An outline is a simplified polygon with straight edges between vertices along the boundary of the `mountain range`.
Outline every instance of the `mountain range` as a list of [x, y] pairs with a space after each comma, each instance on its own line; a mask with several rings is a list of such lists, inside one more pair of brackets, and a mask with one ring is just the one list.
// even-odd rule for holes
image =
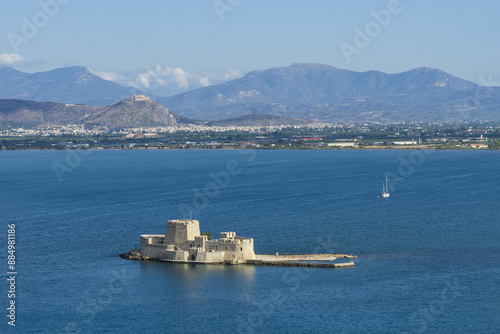
[[17, 99], [30, 100], [44, 102], [54, 102], [74, 104], [83, 104], [95, 106], [106, 106], [117, 102], [136, 94], [146, 94], [132, 87], [124, 87], [111, 81], [105, 80], [92, 73], [89, 69], [81, 66], [74, 66], [72, 67], [58, 68], [50, 71], [34, 73], [31, 74], [18, 71], [10, 67], [6, 67], [0, 68], [0, 99]]
[[[173, 96], [157, 98], [148, 94], [167, 109], [172, 116], [211, 121], [230, 119], [245, 122], [240, 116], [248, 114], [272, 115], [280, 117], [336, 122], [364, 122], [486, 120], [500, 120], [500, 87], [483, 87], [469, 81], [458, 78], [438, 69], [418, 68], [401, 73], [390, 74], [378, 71], [358, 72], [345, 70], [322, 64], [298, 63], [290, 66], [253, 71], [240, 78], [221, 84], [197, 89]], [[47, 120], [59, 114], [61, 122], [74, 119], [126, 126], [128, 120], [134, 120], [133, 124], [138, 124], [145, 111], [141, 106], [142, 114], [134, 115], [135, 111], [127, 107], [126, 99], [135, 94], [149, 95], [130, 87], [125, 87], [100, 78], [84, 67], [68, 67], [45, 72], [29, 74], [10, 68], [0, 68], [0, 98], [90, 105], [94, 107], [81, 106], [77, 108], [56, 104], [34, 108], [39, 116], [45, 112]], [[143, 120], [148, 124], [163, 124], [172, 118], [156, 105]], [[13, 120], [12, 106], [23, 102], [0, 103], [0, 118]], [[118, 108], [104, 107], [125, 100]], [[33, 102], [26, 102], [25, 111], [34, 106]], [[117, 110], [125, 112], [129, 116], [123, 117]]]
[[[339, 69], [328, 65], [303, 63], [290, 66], [250, 72], [241, 78], [222, 84], [198, 89], [170, 97], [157, 99], [160, 104], [167, 105], [174, 112], [188, 117], [201, 118], [222, 119], [251, 112], [326, 121], [428, 121], [451, 120], [460, 118], [483, 119], [500, 119], [498, 108], [500, 104], [500, 87], [485, 88], [469, 81], [458, 78], [437, 69], [419, 68], [402, 73], [390, 74], [376, 71], [360, 72]], [[481, 100], [477, 101], [476, 97], [481, 90]]]

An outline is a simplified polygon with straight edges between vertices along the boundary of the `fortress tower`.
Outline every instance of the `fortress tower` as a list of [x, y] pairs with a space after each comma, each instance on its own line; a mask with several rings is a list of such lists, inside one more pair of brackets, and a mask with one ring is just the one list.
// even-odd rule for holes
[[199, 221], [195, 220], [179, 219], [181, 220], [169, 220], [166, 225], [165, 239], [164, 244], [169, 245], [176, 245], [182, 247], [186, 245], [188, 240], [196, 240], [194, 239], [202, 234], [200, 234]]

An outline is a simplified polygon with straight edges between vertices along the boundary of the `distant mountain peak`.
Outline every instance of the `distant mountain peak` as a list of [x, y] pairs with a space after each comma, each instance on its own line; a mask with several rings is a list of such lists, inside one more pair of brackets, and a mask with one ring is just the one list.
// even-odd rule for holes
[[410, 71], [420, 72], [424, 72], [435, 71], [443, 72], [441, 70], [429, 67], [420, 67], [416, 68]]
[[324, 69], [328, 69], [332, 70], [333, 69], [338, 69], [335, 67], [330, 65], [317, 63], [310, 63], [307, 62], [303, 63], [294, 63], [287, 67], [292, 69], [297, 68], [311, 70]]
[[142, 93], [136, 89], [129, 87], [124, 87], [114, 82], [103, 79], [96, 75], [89, 69], [83, 66], [69, 66], [41, 72], [31, 73], [26, 73], [18, 71], [10, 67], [0, 68], [0, 98], [33, 100], [42, 102], [53, 101], [64, 103], [104, 106], [110, 105], [129, 97], [134, 93]]
[[[330, 71], [341, 70], [341, 69], [334, 67], [330, 65], [315, 63], [294, 63], [288, 66], [271, 68], [255, 70], [248, 73], [243, 77], [249, 77], [262, 74], [262, 73], [266, 73], [278, 71], [284, 72], [295, 73], [302, 73], [318, 71]], [[239, 79], [235, 79], [234, 81]]]
[[64, 67], [53, 69], [55, 70], [47, 71], [50, 73], [80, 73], [93, 74], [92, 71], [87, 68], [83, 66], [70, 66], [68, 67]]
[[21, 75], [25, 75], [26, 74], [17, 70], [12, 67], [8, 66], [4, 66], [6, 67], [0, 67], [0, 74], [3, 76]]
[[88, 67], [82, 66], [80, 66], [76, 65], [78, 66], [71, 66], [61, 68], [64, 69], [78, 71], [88, 72], [91, 73], [90, 69], [86, 68]]

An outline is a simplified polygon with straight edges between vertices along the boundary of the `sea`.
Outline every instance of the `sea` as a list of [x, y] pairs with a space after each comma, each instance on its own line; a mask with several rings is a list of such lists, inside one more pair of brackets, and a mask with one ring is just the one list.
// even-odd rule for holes
[[[1, 333], [500, 333], [500, 151], [352, 150], [107, 150], [103, 151], [0, 151], [0, 264]], [[337, 262], [354, 261], [355, 267], [337, 269], [238, 265], [197, 265], [124, 260], [118, 255], [138, 247], [140, 234], [164, 234], [167, 219], [197, 218], [202, 232], [211, 232], [214, 237], [225, 231], [235, 231], [239, 236], [253, 237], [257, 254], [288, 254], [337, 253], [358, 255], [352, 260], [341, 258]], [[381, 198], [382, 185], [387, 176], [391, 196]], [[15, 252], [8, 253], [8, 244], [15, 245]]]

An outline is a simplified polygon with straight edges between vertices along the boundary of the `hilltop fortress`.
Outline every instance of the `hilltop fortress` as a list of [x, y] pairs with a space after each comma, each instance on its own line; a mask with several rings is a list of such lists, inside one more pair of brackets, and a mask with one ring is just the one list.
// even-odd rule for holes
[[201, 235], [198, 220], [180, 219], [182, 220], [169, 220], [166, 225], [166, 230], [164, 235], [140, 235], [140, 246], [136, 254], [144, 259], [158, 260], [170, 262], [213, 263], [228, 263], [233, 264], [244, 263], [248, 260], [255, 260], [254, 245], [253, 238], [238, 237], [235, 232], [220, 232], [220, 239], [209, 240], [208, 235]]

